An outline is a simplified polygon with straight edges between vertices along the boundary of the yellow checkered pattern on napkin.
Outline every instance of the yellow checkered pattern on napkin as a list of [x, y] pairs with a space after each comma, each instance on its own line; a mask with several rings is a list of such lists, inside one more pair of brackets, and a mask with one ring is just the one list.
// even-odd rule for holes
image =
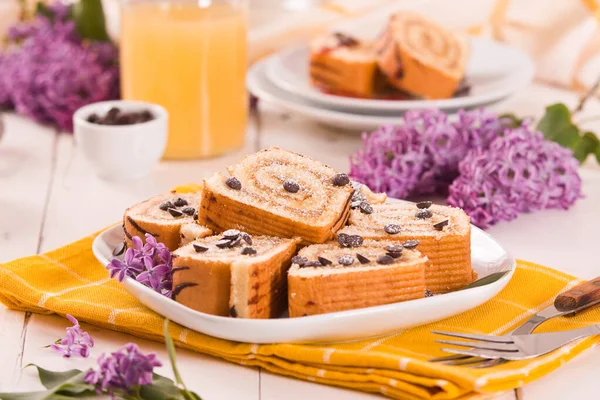
[[[555, 295], [580, 283], [578, 279], [554, 270], [519, 260], [517, 271], [508, 286], [494, 299], [468, 312], [431, 324], [373, 339], [333, 345], [312, 345], [280, 344], [260, 345], [227, 341], [207, 336], [173, 324], [170, 331], [178, 346], [219, 357], [242, 365], [259, 366], [273, 372], [315, 382], [382, 394], [396, 399], [452, 399], [469, 396], [476, 392], [500, 391], [520, 386], [544, 375], [598, 342], [597, 337], [581, 340], [543, 357], [510, 363], [487, 369], [469, 369], [429, 363], [427, 359], [443, 355], [430, 330], [456, 331], [499, 334], [510, 330], [536, 312], [551, 304]], [[91, 247], [95, 234], [53, 251], [17, 260], [0, 266], [0, 300], [10, 308], [39, 313], [71, 314], [88, 323], [159, 341], [163, 340], [162, 330], [163, 318], [145, 307], [123, 289], [117, 281], [109, 279], [106, 269], [93, 257]], [[558, 318], [543, 325], [539, 331], [572, 329], [600, 322], [600, 310], [590, 310], [577, 316]]]

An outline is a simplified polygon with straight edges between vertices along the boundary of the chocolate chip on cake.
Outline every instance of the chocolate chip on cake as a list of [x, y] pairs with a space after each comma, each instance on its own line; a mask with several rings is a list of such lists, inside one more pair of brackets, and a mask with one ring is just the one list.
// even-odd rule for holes
[[357, 235], [348, 235], [345, 239], [345, 243], [344, 247], [358, 247], [362, 245], [363, 243], [363, 239], [361, 236]]
[[241, 190], [242, 186], [241, 182], [236, 178], [234, 177], [228, 177], [226, 181], [226, 185], [232, 189], [237, 190]]
[[437, 230], [441, 230], [450, 223], [448, 219], [445, 220], [441, 221], [433, 225], [433, 227]]
[[320, 264], [324, 266], [327, 265], [331, 265], [332, 263], [333, 262], [323, 257], [319, 256], [320, 257], [317, 257]]
[[347, 239], [349, 235], [344, 233], [339, 233], [337, 237], [337, 240], [339, 244], [343, 247], [348, 247], [346, 243]]
[[360, 263], [363, 264], [367, 264], [371, 261], [368, 258], [358, 253], [357, 252], [356, 256]]
[[241, 244], [242, 238], [238, 236], [238, 237], [232, 240], [229, 246], [230, 248], [236, 247]]
[[121, 242], [120, 244], [115, 247], [112, 253], [113, 256], [115, 257], [119, 256], [125, 252], [126, 248], [126, 244], [125, 242]]
[[198, 253], [200, 253], [205, 252], [209, 250], [209, 247], [202, 245], [194, 243], [193, 246], [194, 250]]
[[431, 207], [432, 203], [431, 201], [421, 201], [423, 202], [419, 202], [416, 204], [419, 209], [429, 209], [427, 208]]
[[257, 254], [257, 251], [252, 247], [247, 246], [243, 248], [241, 252], [242, 255], [253, 255]]
[[322, 267], [323, 265], [320, 261], [316, 260], [312, 261], [308, 261], [302, 266], [305, 267]]
[[223, 236], [225, 239], [229, 239], [231, 240], [235, 239], [239, 237], [241, 232], [239, 230], [235, 229], [230, 229], [223, 232]]
[[355, 209], [360, 207], [360, 205], [364, 202], [361, 200], [355, 200], [357, 201], [352, 201], [351, 204], [351, 209]]
[[403, 243], [402, 244], [403, 247], [407, 249], [414, 249], [419, 245], [419, 241], [417, 240], [408, 240]]
[[400, 244], [390, 244], [385, 247], [387, 254], [388, 255], [395, 259], [401, 257], [403, 249], [403, 246]]
[[351, 47], [357, 46], [359, 43], [359, 41], [352, 37], [339, 32], [335, 32], [334, 35], [336, 38], [340, 46]]
[[339, 173], [341, 174], [337, 174], [332, 178], [332, 182], [334, 186], [344, 186], [350, 183], [350, 180], [347, 174], [343, 173]]
[[194, 213], [193, 218], [193, 219], [197, 221], [199, 216], [198, 211], [197, 209]]
[[236, 318], [237, 316], [237, 312], [235, 306], [231, 306], [230, 310], [229, 311], [231, 317]]
[[338, 263], [342, 265], [347, 266], [351, 265], [354, 263], [354, 259], [352, 256], [348, 255], [343, 255], [338, 258]]
[[182, 212], [190, 216], [194, 215], [196, 212], [195, 208], [193, 207], [185, 207], [181, 209]]
[[421, 219], [426, 219], [431, 218], [433, 214], [432, 213], [429, 209], [420, 209], [415, 213], [415, 217]]
[[360, 211], [365, 214], [372, 214], [374, 210], [372, 206], [368, 203], [365, 201], [363, 201], [360, 205]]
[[309, 260], [305, 257], [299, 256], [293, 256], [291, 260], [292, 264], [295, 264], [300, 266], [304, 266], [308, 261]]
[[182, 198], [176, 198], [173, 202], [173, 204], [177, 207], [182, 207], [188, 205], [188, 201]]
[[184, 214], [182, 212], [174, 208], [169, 208], [168, 211], [173, 217], [178, 218], [176, 217], [180, 217]]
[[226, 239], [222, 239], [214, 243], [219, 248], [226, 248], [230, 247], [231, 243], [231, 240]]
[[174, 208], [175, 206], [172, 202], [168, 201], [161, 204], [160, 204], [159, 208], [164, 211], [166, 211], [170, 208]]
[[392, 235], [393, 235], [397, 234], [401, 232], [401, 226], [397, 224], [386, 224], [384, 227], [384, 231], [389, 234]]
[[245, 232], [241, 232], [240, 235], [241, 239], [245, 241], [248, 245], [252, 245], [253, 243], [251, 235]]
[[289, 179], [287, 179], [283, 182], [283, 186], [285, 190], [291, 193], [296, 193], [299, 191], [300, 187], [298, 183], [293, 180]]
[[428, 288], [427, 290], [426, 288], [425, 293], [425, 297], [432, 297], [433, 295]]
[[387, 255], [382, 255], [377, 258], [377, 262], [378, 264], [387, 265], [391, 264], [394, 262], [394, 258], [389, 255], [385, 254]]

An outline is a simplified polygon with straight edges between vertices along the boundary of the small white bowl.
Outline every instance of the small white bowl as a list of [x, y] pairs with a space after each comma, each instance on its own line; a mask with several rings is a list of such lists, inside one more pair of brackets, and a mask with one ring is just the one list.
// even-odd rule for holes
[[[162, 156], [166, 146], [168, 126], [168, 112], [161, 106], [155, 104], [137, 101], [117, 100], [89, 104], [77, 110], [73, 116], [75, 140], [78, 146], [83, 152], [100, 177], [111, 180], [127, 180], [139, 178], [147, 175]], [[93, 113], [103, 117], [114, 106], [125, 112], [149, 110], [155, 118], [151, 121], [130, 125], [101, 125], [86, 121]]]

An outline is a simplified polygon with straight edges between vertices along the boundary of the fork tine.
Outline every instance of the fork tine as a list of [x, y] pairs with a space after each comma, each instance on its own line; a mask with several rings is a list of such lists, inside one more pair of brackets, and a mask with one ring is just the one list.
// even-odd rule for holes
[[478, 369], [489, 368], [509, 362], [509, 360], [503, 359], [489, 359], [485, 360], [480, 363], [475, 365], [473, 365], [469, 368]]
[[454, 337], [466, 339], [477, 340], [485, 342], [504, 343], [510, 343], [514, 342], [509, 338], [511, 337], [499, 336], [487, 335], [473, 334], [469, 334], [457, 332], [446, 332], [442, 331], [432, 330], [431, 333], [441, 335]]
[[468, 358], [463, 360], [459, 360], [446, 363], [443, 365], [452, 366], [465, 366], [471, 368], [475, 368], [477, 365], [491, 361], [497, 361], [495, 360], [491, 360], [483, 358], [468, 356], [464, 356]]
[[511, 358], [518, 359], [522, 359], [527, 356], [520, 351], [514, 352], [501, 352], [492, 350], [472, 349], [442, 348], [442, 352], [443, 351], [455, 354], [461, 354], [490, 359], [506, 359], [510, 360]]
[[493, 350], [507, 352], [516, 352], [520, 349], [513, 343], [484, 342], [480, 342], [476, 341], [471, 342], [448, 340], [436, 340], [437, 343], [448, 344], [456, 346], [460, 346], [470, 348], [480, 349], [487, 350]]
[[430, 362], [438, 362], [443, 363], [453, 361], [463, 360], [464, 359], [471, 358], [470, 356], [462, 355], [454, 355], [452, 356], [446, 356], [434, 358], [427, 360]]

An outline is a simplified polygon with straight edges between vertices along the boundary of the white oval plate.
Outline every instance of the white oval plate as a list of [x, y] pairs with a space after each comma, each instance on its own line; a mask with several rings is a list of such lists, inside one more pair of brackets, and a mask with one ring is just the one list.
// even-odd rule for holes
[[[254, 319], [245, 319], [216, 316], [196, 311], [159, 294], [131, 278], [126, 278], [123, 282], [125, 289], [145, 305], [156, 312], [190, 329], [212, 336], [224, 339], [250, 343], [338, 342], [378, 336], [440, 320], [474, 308], [491, 299], [503, 289], [512, 277], [517, 262], [490, 236], [478, 228], [472, 225], [471, 246], [473, 267], [481, 278], [497, 272], [508, 271], [503, 277], [492, 283], [482, 286], [426, 298], [366, 308], [298, 318]], [[95, 256], [103, 265], [107, 265], [112, 258], [112, 250], [122, 242], [124, 236], [121, 224], [103, 231], [93, 242], [92, 249]]]
[[249, 70], [246, 77], [246, 82], [248, 90], [262, 101], [267, 102], [311, 119], [322, 124], [351, 131], [358, 133], [375, 129], [381, 125], [397, 125], [402, 123], [403, 119], [401, 115], [389, 116], [385, 116], [364, 114], [364, 111], [348, 112], [333, 110], [305, 99], [299, 96], [295, 96], [276, 86], [266, 78], [266, 66], [269, 58], [255, 63]]
[[535, 70], [534, 64], [528, 55], [519, 50], [489, 39], [473, 38], [471, 42], [471, 55], [467, 68], [466, 76], [472, 88], [469, 95], [455, 98], [438, 100], [386, 100], [364, 99], [339, 96], [323, 93], [311, 85], [309, 79], [309, 55], [307, 46], [294, 47], [283, 51], [271, 57], [266, 70], [267, 76], [275, 85], [291, 94], [298, 95], [306, 99], [334, 109], [350, 111], [360, 110], [381, 113], [386, 112], [400, 112], [412, 109], [429, 108], [437, 108], [447, 111], [455, 111], [462, 108], [471, 108], [496, 102], [516, 92], [532, 82]]

